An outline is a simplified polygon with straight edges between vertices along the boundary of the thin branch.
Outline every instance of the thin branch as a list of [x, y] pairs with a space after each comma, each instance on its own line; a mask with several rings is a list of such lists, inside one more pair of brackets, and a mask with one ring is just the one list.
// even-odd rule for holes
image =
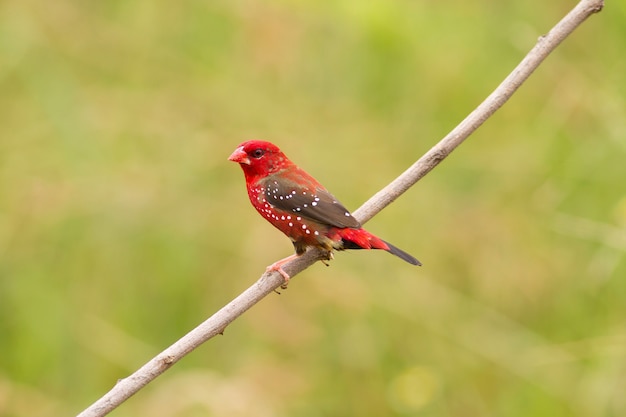
[[[402, 174], [387, 186], [377, 193], [352, 214], [363, 223], [370, 219], [401, 195], [436, 166], [445, 158], [510, 98], [519, 87], [557, 46], [591, 15], [602, 10], [604, 4], [603, 0], [583, 0], [572, 10], [546, 35], [541, 37], [533, 48], [503, 82], [468, 116], [452, 131]], [[97, 417], [106, 415], [190, 352], [212, 337], [222, 333], [229, 324], [267, 295], [283, 284], [283, 278], [278, 272], [264, 273], [259, 280], [223, 308], [143, 366], [130, 376], [119, 381], [110, 391], [81, 413], [78, 417]], [[285, 265], [283, 269], [292, 277], [324, 257], [324, 254], [317, 250], [309, 250], [304, 255]]]
[[362, 222], [367, 221], [396, 199], [436, 166], [502, 106], [555, 48], [581, 24], [591, 15], [601, 11], [604, 5], [603, 0], [583, 0], [545, 35], [540, 37], [537, 43], [512, 72], [505, 79], [483, 102], [446, 136], [403, 173], [388, 185], [377, 193], [352, 214]]

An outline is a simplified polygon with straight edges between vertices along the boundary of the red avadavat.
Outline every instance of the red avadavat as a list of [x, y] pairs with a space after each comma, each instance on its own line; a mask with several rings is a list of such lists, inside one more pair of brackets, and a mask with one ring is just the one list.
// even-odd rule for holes
[[241, 143], [230, 156], [229, 160], [239, 163], [244, 172], [249, 199], [257, 211], [273, 225], [290, 238], [297, 253], [271, 265], [267, 269], [280, 272], [287, 282], [290, 276], [281, 268], [286, 262], [304, 253], [309, 246], [321, 248], [328, 252], [329, 260], [332, 256], [332, 250], [359, 249], [381, 249], [395, 255], [413, 265], [422, 265], [416, 258], [365, 230], [360, 224], [341, 203], [310, 175], [290, 161], [278, 147], [270, 142], [253, 140]]

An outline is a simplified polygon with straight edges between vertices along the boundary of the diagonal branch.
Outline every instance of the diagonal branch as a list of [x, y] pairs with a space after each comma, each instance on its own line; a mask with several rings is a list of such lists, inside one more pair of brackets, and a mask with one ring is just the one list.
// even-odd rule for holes
[[[602, 10], [604, 4], [603, 0], [583, 0], [545, 35], [541, 37], [536, 44], [520, 63], [498, 87], [469, 115], [452, 131], [402, 174], [370, 199], [354, 212], [354, 216], [363, 223], [370, 219], [401, 195], [436, 166], [504, 104], [552, 51], [583, 22], [591, 15]], [[223, 332], [229, 324], [267, 295], [283, 284], [283, 278], [278, 272], [264, 273], [259, 280], [220, 310], [147, 363], [130, 376], [119, 381], [110, 391], [81, 413], [78, 417], [93, 417], [106, 415], [186, 355], [209, 339]], [[309, 250], [305, 254], [282, 267], [292, 277], [324, 257], [325, 254], [317, 250]]]

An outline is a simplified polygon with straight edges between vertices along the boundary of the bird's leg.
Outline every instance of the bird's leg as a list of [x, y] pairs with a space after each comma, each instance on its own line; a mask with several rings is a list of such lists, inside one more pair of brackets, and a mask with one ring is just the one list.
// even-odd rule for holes
[[327, 257], [324, 259], [320, 259], [320, 260], [326, 267], [331, 266], [325, 261], [329, 261], [334, 259], [334, 257], [333, 253], [330, 249], [327, 253]]
[[283, 277], [285, 281], [281, 288], [286, 289], [289, 282], [290, 276], [283, 270], [282, 266], [288, 262], [298, 257], [298, 254], [293, 254], [272, 264], [266, 268], [266, 272], [270, 272], [275, 271], [279, 272]]
[[[278, 261], [270, 265], [266, 268], [266, 272], [271, 272], [275, 271], [280, 273], [283, 277], [285, 282], [281, 286], [282, 289], [286, 289], [290, 279], [290, 277], [282, 267], [282, 266], [290, 261], [299, 257], [300, 255], [296, 253]], [[326, 255], [326, 258], [319, 259], [324, 265], [329, 266], [329, 265], [326, 261], [334, 260], [334, 256], [332, 250], [329, 250]]]

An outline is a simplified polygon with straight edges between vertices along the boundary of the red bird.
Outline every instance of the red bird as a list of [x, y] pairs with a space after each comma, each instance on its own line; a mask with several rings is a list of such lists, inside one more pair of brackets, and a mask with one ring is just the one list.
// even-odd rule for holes
[[328, 252], [329, 260], [332, 256], [332, 250], [357, 249], [381, 249], [395, 255], [413, 265], [422, 265], [416, 258], [361, 228], [360, 224], [341, 203], [310, 175], [290, 161], [278, 147], [270, 142], [253, 140], [241, 143], [230, 156], [229, 160], [239, 163], [244, 172], [249, 199], [256, 210], [272, 224], [290, 238], [294, 246], [296, 254], [268, 266], [267, 271], [277, 271], [288, 281], [290, 276], [281, 268], [286, 262], [304, 253], [309, 246], [321, 248]]

